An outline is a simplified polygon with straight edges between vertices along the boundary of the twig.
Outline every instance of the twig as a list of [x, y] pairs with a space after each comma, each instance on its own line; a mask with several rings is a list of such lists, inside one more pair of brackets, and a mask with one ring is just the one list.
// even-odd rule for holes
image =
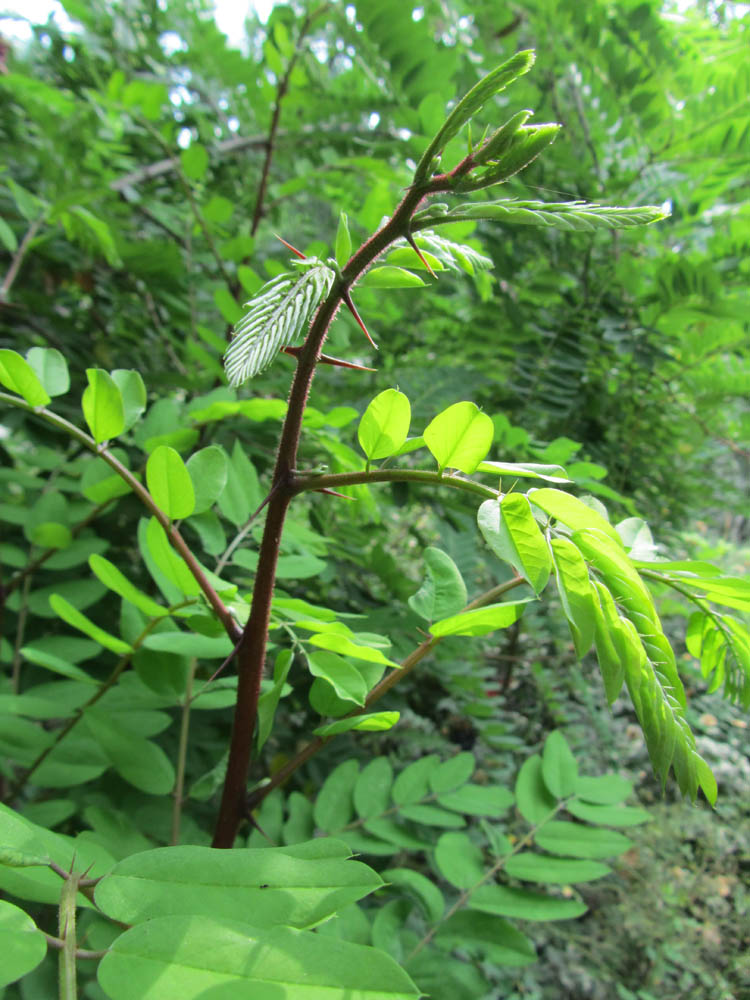
[[39, 218], [32, 222], [29, 228], [26, 232], [12, 259], [4, 280], [0, 289], [0, 303], [6, 302], [11, 288], [16, 278], [21, 265], [30, 245], [36, 234], [46, 217], [46, 210]]

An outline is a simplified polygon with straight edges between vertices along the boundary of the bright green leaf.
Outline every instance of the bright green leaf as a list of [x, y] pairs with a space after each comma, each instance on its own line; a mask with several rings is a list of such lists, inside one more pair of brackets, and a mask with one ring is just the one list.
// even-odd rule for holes
[[369, 269], [358, 283], [358, 287], [374, 289], [391, 289], [423, 287], [425, 283], [419, 276], [403, 268], [389, 265]]
[[18, 353], [9, 349], [0, 349], [0, 383], [10, 390], [23, 398], [30, 405], [35, 407], [47, 405], [50, 401], [50, 397], [32, 366]]
[[70, 384], [70, 380], [67, 363], [64, 356], [58, 349], [50, 348], [32, 347], [27, 354], [27, 360], [36, 373], [46, 392], [52, 397], [62, 395], [68, 391]]
[[156, 448], [149, 457], [146, 467], [146, 477], [148, 488], [154, 500], [167, 516], [173, 519], [180, 519], [190, 516], [195, 508], [195, 496], [191, 476], [177, 451], [170, 447], [162, 445]]
[[375, 713], [348, 718], [316, 728], [314, 734], [324, 738], [353, 730], [362, 731], [384, 731], [392, 728], [398, 721], [401, 713], [393, 711], [385, 711], [383, 712]]
[[512, 602], [490, 605], [447, 618], [435, 623], [429, 628], [432, 636], [441, 637], [456, 635], [482, 636], [498, 629], [508, 627], [521, 617], [525, 604], [531, 599], [527, 599], [517, 602]]
[[509, 564], [530, 583], [537, 595], [545, 588], [552, 568], [552, 560], [548, 545], [532, 513], [527, 496], [511, 493], [504, 496], [501, 501], [487, 500], [480, 506], [477, 517], [480, 530], [488, 544], [498, 557]]
[[358, 441], [369, 461], [390, 457], [397, 453], [407, 438], [411, 417], [411, 408], [408, 398], [396, 389], [387, 389], [371, 401], [361, 419], [358, 430]]
[[96, 442], [100, 443], [116, 437], [125, 430], [125, 418], [123, 398], [118, 386], [110, 375], [102, 369], [87, 369], [88, 386], [84, 391], [82, 399], [82, 409], [87, 423]]
[[474, 472], [489, 450], [494, 436], [494, 426], [490, 417], [480, 411], [474, 403], [466, 401], [454, 404], [436, 416], [426, 428], [424, 434], [425, 443], [437, 461], [440, 469], [451, 468], [470, 474]]

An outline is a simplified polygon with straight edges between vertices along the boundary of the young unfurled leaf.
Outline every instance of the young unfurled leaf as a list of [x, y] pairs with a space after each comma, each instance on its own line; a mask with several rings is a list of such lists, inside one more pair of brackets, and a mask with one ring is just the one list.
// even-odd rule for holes
[[536, 57], [533, 51], [527, 50], [517, 53], [478, 82], [462, 99], [452, 111], [424, 153], [415, 171], [414, 182], [418, 183], [428, 178], [433, 161], [471, 118], [479, 112], [488, 101], [519, 77], [530, 70]]
[[489, 202], [477, 202], [461, 205], [450, 211], [438, 213], [429, 207], [414, 216], [414, 229], [459, 221], [485, 219], [516, 225], [532, 225], [570, 231], [591, 232], [597, 229], [618, 229], [650, 224], [665, 218], [670, 214], [658, 206], [641, 206], [629, 207], [607, 206], [579, 201], [556, 203], [547, 203], [539, 201], [516, 201], [511, 198]]
[[351, 255], [352, 249], [352, 240], [349, 232], [347, 215], [342, 211], [339, 216], [339, 220], [335, 243], [335, 256], [337, 264], [341, 269], [345, 266]]
[[266, 283], [255, 297], [246, 304], [248, 311], [235, 327], [232, 340], [224, 359], [226, 374], [231, 385], [237, 386], [265, 369], [283, 346], [294, 346], [300, 339], [319, 304], [329, 291], [334, 280], [334, 272], [326, 265], [312, 258], [304, 263], [307, 267], [300, 273], [285, 273]]

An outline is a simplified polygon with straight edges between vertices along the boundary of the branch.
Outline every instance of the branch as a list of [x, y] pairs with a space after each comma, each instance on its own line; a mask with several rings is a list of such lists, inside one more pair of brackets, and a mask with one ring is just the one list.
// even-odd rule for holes
[[269, 174], [275, 146], [280, 119], [282, 102], [288, 90], [292, 72], [302, 52], [303, 42], [315, 19], [329, 7], [325, 4], [319, 8], [308, 13], [301, 27], [299, 36], [283, 77], [278, 83], [275, 102], [268, 134], [264, 144], [266, 150], [252, 218], [251, 231], [252, 238], [256, 235], [263, 213], [263, 209]]
[[239, 627], [214, 588], [209, 582], [198, 562], [173, 523], [155, 502], [148, 491], [132, 473], [109, 452], [106, 446], [97, 444], [92, 437], [64, 418], [45, 408], [33, 407], [22, 398], [0, 391], [0, 402], [5, 402], [31, 413], [70, 435], [87, 449], [103, 459], [123, 480], [144, 505], [156, 518], [164, 529], [171, 544], [186, 563], [204, 596], [221, 622], [231, 641], [236, 642], [240, 635]]
[[376, 470], [309, 476], [294, 476], [289, 486], [294, 495], [305, 491], [336, 490], [342, 486], [391, 482], [415, 482], [423, 484], [452, 487], [488, 499], [498, 498], [499, 494], [497, 490], [458, 475], [448, 475], [426, 470], [400, 469], [376, 469]]
[[36, 234], [46, 217], [46, 211], [31, 224], [12, 258], [10, 266], [0, 289], [0, 303], [6, 302], [11, 288], [16, 278], [21, 265], [30, 245]]

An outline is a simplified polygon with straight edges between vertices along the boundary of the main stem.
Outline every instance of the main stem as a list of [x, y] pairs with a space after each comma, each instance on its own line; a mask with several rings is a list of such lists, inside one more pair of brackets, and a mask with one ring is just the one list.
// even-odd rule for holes
[[238, 651], [238, 688], [226, 775], [213, 841], [213, 847], [229, 848], [233, 845], [239, 825], [247, 810], [245, 799], [258, 701], [265, 660], [269, 621], [281, 538], [288, 507], [296, 490], [296, 465], [302, 422], [316, 365], [330, 325], [339, 307], [348, 295], [348, 290], [380, 254], [396, 240], [407, 235], [411, 217], [425, 197], [447, 187], [446, 179], [441, 177], [417, 188], [410, 188], [388, 222], [366, 242], [350, 260], [317, 312], [299, 356], [280, 441], [257, 570], [250, 613]]

